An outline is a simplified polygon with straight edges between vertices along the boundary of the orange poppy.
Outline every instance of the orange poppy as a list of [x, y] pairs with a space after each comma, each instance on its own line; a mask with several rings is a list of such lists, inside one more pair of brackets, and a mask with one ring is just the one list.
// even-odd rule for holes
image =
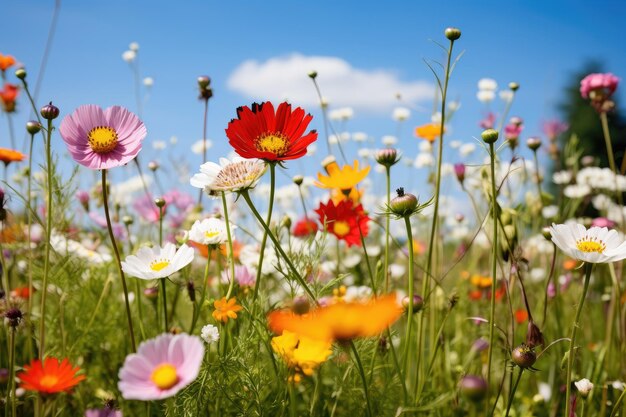
[[348, 303], [342, 302], [319, 308], [305, 315], [296, 315], [290, 310], [279, 310], [271, 312], [268, 316], [268, 321], [270, 329], [277, 334], [282, 334], [283, 331], [289, 331], [302, 336], [318, 340], [326, 340], [347, 341], [359, 337], [372, 337], [379, 334], [398, 319], [404, 311], [398, 303], [394, 293], [371, 300], [367, 303], [352, 302]]
[[87, 377], [84, 375], [75, 375], [80, 371], [79, 367], [72, 367], [67, 359], [60, 360], [49, 356], [42, 361], [38, 359], [33, 360], [30, 364], [24, 366], [24, 370], [16, 375], [21, 381], [21, 388], [26, 390], [37, 391], [41, 393], [50, 394], [68, 391]]
[[2, 105], [4, 111], [8, 113], [15, 111], [16, 104], [16, 100], [19, 92], [19, 87], [10, 83], [5, 83], [2, 90], [0, 90], [0, 101]]
[[10, 149], [4, 148], [0, 148], [0, 161], [4, 162], [5, 166], [12, 162], [18, 162], [23, 161], [26, 157], [26, 155], [18, 151]]
[[528, 314], [526, 310], [524, 309], [517, 309], [515, 312], [515, 319], [518, 325], [519, 324], [526, 322], [528, 319]]
[[436, 123], [429, 123], [415, 128], [415, 135], [420, 138], [424, 139], [432, 143], [439, 137], [440, 137], [442, 133], [440, 125]]
[[5, 71], [16, 63], [16, 61], [14, 57], [10, 55], [4, 55], [0, 53], [0, 70]]

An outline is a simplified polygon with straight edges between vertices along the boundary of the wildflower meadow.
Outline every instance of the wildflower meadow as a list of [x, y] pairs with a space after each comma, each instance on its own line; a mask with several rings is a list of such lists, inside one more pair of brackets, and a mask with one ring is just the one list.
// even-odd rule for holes
[[[45, 97], [37, 92], [39, 62], [24, 62], [8, 39], [0, 44], [0, 117], [0, 414], [5, 417], [238, 416], [621, 416], [626, 412], [626, 296], [624, 280], [626, 252], [624, 124], [619, 117], [620, 82], [626, 67], [578, 76], [571, 100], [586, 116], [566, 120], [546, 116], [537, 135], [525, 120], [525, 109], [516, 102], [526, 86], [514, 79], [504, 82], [485, 77], [472, 81], [473, 96], [460, 98], [454, 91], [464, 79], [465, 38], [474, 34], [460, 26], [442, 27], [423, 42], [431, 56], [421, 63], [429, 77], [427, 98], [418, 105], [395, 90], [388, 134], [378, 139], [349, 125], [356, 110], [332, 103], [334, 91], [325, 85], [325, 67], [303, 69], [299, 74], [314, 103], [266, 96], [225, 107], [211, 74], [181, 80], [200, 139], [192, 145], [155, 139], [166, 134], [151, 126], [147, 104], [158, 79], [144, 76], [139, 43], [133, 42], [117, 56], [101, 59], [129, 66], [135, 104], [115, 104], [110, 97], [81, 90], [81, 104], [65, 109], [61, 97]], [[481, 111], [467, 131], [455, 121], [474, 106]], [[590, 129], [600, 132], [589, 147]]]

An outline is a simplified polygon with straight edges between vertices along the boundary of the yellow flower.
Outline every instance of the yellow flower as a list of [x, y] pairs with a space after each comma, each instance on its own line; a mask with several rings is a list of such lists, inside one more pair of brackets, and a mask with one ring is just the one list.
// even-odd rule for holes
[[290, 368], [294, 369], [296, 373], [300, 372], [308, 376], [312, 375], [315, 369], [325, 362], [332, 352], [331, 347], [331, 341], [325, 340], [317, 340], [301, 336], [285, 330], [282, 335], [272, 338], [271, 344], [274, 351], [282, 357]]
[[212, 315], [217, 321], [221, 321], [226, 324], [229, 318], [236, 319], [238, 311], [242, 310], [241, 306], [236, 304], [236, 297], [227, 300], [225, 296], [220, 300], [214, 301], [214, 305], [215, 309], [212, 314]]
[[351, 200], [355, 206], [359, 204], [364, 193], [364, 191], [356, 188], [352, 188], [348, 195], [344, 194], [341, 190], [337, 189], [331, 190], [331, 199], [336, 206], [342, 201], [347, 200]]
[[341, 169], [335, 161], [331, 162], [324, 167], [328, 175], [324, 176], [322, 173], [318, 173], [318, 178], [319, 182], [315, 184], [320, 188], [335, 189], [339, 189], [343, 191], [347, 191], [352, 189], [367, 176], [371, 168], [368, 166], [360, 170], [358, 161], [356, 159], [353, 166], [349, 165], [344, 165]]
[[[439, 124], [433, 123], [429, 123], [424, 125], [416, 127], [415, 131], [415, 135], [428, 141], [432, 143], [442, 134], [441, 129]], [[445, 133], [445, 128], [444, 131]]]

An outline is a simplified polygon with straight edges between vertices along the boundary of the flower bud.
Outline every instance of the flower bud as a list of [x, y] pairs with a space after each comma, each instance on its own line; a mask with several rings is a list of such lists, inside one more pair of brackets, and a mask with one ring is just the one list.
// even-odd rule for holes
[[581, 380], [574, 382], [574, 384], [579, 392], [583, 398], [587, 398], [587, 397], [595, 385], [586, 378], [581, 379]]
[[284, 215], [282, 219], [281, 220], [281, 226], [284, 227], [289, 230], [291, 228], [292, 222], [291, 218], [287, 215]]
[[198, 85], [200, 89], [204, 89], [208, 87], [209, 86], [211, 81], [209, 77], [207, 76], [199, 76], [197, 79]]
[[[413, 311], [411, 311], [415, 314], [423, 309], [424, 302], [422, 297], [418, 295], [414, 295], [413, 298]], [[403, 298], [402, 303], [403, 307], [406, 309], [410, 308], [409, 298], [408, 296]]]
[[154, 172], [157, 171], [160, 166], [158, 162], [154, 161], [150, 161], [148, 164], [148, 169]]
[[192, 280], [188, 280], [186, 284], [186, 289], [190, 300], [193, 304], [196, 300], [195, 293], [195, 286], [193, 281]]
[[548, 228], [547, 226], [542, 228], [541, 232], [544, 238], [549, 241], [552, 241], [552, 235], [549, 226]]
[[530, 137], [532, 138], [527, 139], [527, 144], [528, 148], [534, 151], [536, 151], [541, 145], [541, 141], [540, 139], [535, 137]]
[[49, 104], [44, 106], [40, 109], [40, 113], [43, 118], [47, 120], [52, 120], [58, 117], [60, 112], [59, 109], [50, 102]]
[[379, 164], [384, 166], [388, 168], [396, 164], [400, 159], [397, 150], [392, 148], [387, 148], [385, 149], [377, 150], [375, 154], [375, 159]]
[[297, 175], [293, 177], [293, 183], [299, 186], [303, 183], [303, 176], [299, 175]]
[[15, 75], [18, 79], [23, 80], [26, 78], [27, 74], [26, 70], [24, 68], [20, 68], [15, 71]]
[[310, 304], [307, 298], [303, 296], [297, 296], [293, 301], [292, 310], [295, 314], [300, 315], [302, 315], [308, 313], [310, 309]]
[[404, 188], [401, 187], [396, 190], [398, 196], [391, 200], [389, 208], [391, 212], [399, 216], [406, 216], [411, 214], [416, 209], [418, 202], [417, 198], [412, 194], [404, 194]]
[[149, 299], [156, 299], [158, 296], [158, 291], [159, 293], [158, 287], [148, 287], [143, 290], [144, 296]]
[[162, 198], [156, 198], [154, 201], [155, 205], [159, 208], [163, 208], [164, 207], [166, 203], [164, 199]]
[[523, 369], [531, 367], [536, 362], [537, 356], [533, 349], [529, 346], [524, 343], [514, 349], [511, 354], [512, 360], [516, 365]]
[[459, 183], [463, 184], [465, 178], [466, 168], [464, 164], [462, 163], [458, 163], [454, 164], [454, 171], [459, 182]]
[[33, 120], [26, 122], [26, 129], [29, 134], [34, 135], [38, 133], [42, 128], [41, 124], [37, 121], [31, 121]]
[[487, 383], [482, 377], [473, 375], [465, 375], [461, 380], [459, 384], [460, 392], [462, 395], [472, 401], [478, 402], [484, 398], [487, 391]]
[[452, 41], [459, 39], [461, 37], [461, 33], [460, 29], [452, 27], [448, 27], [450, 28], [445, 29], [444, 33], [446, 37], [447, 38]]
[[481, 134], [482, 140], [486, 143], [491, 144], [495, 143], [498, 139], [499, 134], [497, 130], [493, 129], [485, 129]]
[[5, 384], [9, 381], [9, 370], [5, 368], [0, 368], [0, 384], [4, 385]]
[[133, 225], [134, 221], [133, 217], [126, 215], [122, 217], [122, 222], [127, 226]]
[[315, 80], [318, 74], [317, 71], [310, 71], [308, 74], [308, 75], [311, 79]]
[[516, 82], [510, 82], [508, 85], [510, 90], [515, 91], [517, 91], [519, 88], [519, 84]]
[[544, 346], [544, 340], [543, 335], [539, 327], [535, 324], [533, 320], [529, 320], [528, 327], [527, 326], [526, 344], [531, 348], [538, 346]]
[[10, 327], [14, 329], [18, 327], [21, 322], [23, 318], [23, 313], [19, 308], [15, 307], [11, 307], [4, 312], [4, 316], [5, 320]]

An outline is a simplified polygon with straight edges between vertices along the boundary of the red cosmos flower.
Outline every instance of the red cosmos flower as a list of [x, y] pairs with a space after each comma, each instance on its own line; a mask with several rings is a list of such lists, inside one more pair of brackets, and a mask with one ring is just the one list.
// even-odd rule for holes
[[62, 392], [66, 392], [70, 390], [81, 381], [85, 379], [86, 375], [75, 375], [80, 371], [79, 367], [72, 367], [67, 358], [60, 361], [57, 358], [49, 357], [42, 361], [37, 359], [32, 361], [29, 365], [25, 365], [23, 371], [16, 375], [21, 381], [21, 387], [27, 390], [36, 391], [46, 394], [52, 394]]
[[293, 236], [298, 237], [304, 237], [312, 235], [316, 233], [318, 229], [318, 225], [315, 221], [308, 218], [305, 218], [298, 221], [295, 225], [293, 229]]
[[319, 215], [320, 221], [324, 226], [326, 230], [334, 235], [340, 240], [345, 240], [348, 246], [356, 245], [361, 246], [361, 232], [364, 238], [368, 233], [368, 224], [369, 218], [365, 213], [361, 204], [354, 206], [351, 200], [346, 200], [339, 202], [336, 206], [331, 199], [326, 206], [321, 202], [319, 207], [315, 212]]
[[312, 118], [310, 114], [305, 115], [304, 110], [299, 107], [292, 111], [291, 105], [285, 102], [281, 103], [275, 111], [271, 102], [265, 102], [260, 104], [254, 103], [251, 109], [246, 106], [237, 108], [238, 118], [231, 120], [225, 131], [231, 145], [240, 156], [246, 158], [256, 158], [268, 161], [280, 161], [300, 158], [306, 154], [308, 146], [317, 139], [317, 133], [314, 129], [303, 135]]
[[0, 101], [2, 102], [2, 106], [5, 112], [9, 113], [15, 111], [15, 104], [18, 94], [19, 90], [18, 86], [14, 85], [10, 83], [5, 83], [3, 88], [0, 92]]

